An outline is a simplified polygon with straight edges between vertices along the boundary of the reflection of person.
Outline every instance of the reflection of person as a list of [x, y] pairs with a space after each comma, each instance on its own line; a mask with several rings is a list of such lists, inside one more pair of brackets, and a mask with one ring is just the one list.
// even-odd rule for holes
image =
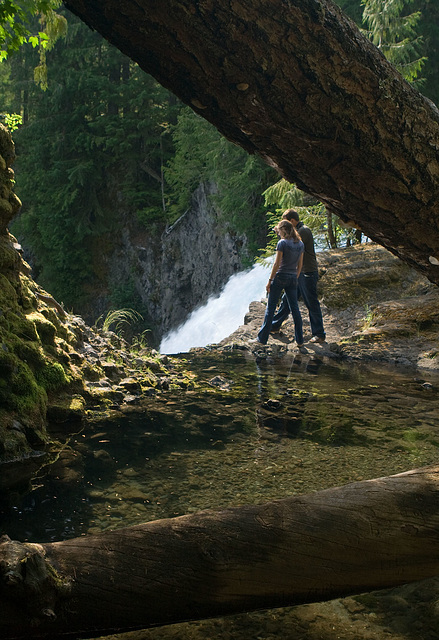
[[295, 327], [295, 338], [298, 346], [303, 346], [302, 316], [299, 309], [297, 297], [297, 284], [303, 261], [304, 244], [292, 223], [287, 220], [283, 220], [276, 226], [276, 231], [281, 238], [276, 246], [276, 257], [266, 289], [268, 294], [268, 301], [264, 321], [256, 340], [260, 343], [266, 345], [271, 329], [273, 315], [283, 290], [287, 299], [288, 311], [291, 310]]
[[[318, 266], [315, 251], [313, 235], [310, 229], [300, 221], [298, 213], [293, 209], [288, 209], [283, 213], [282, 218], [290, 221], [300, 236], [305, 246], [303, 262], [303, 266], [298, 279], [298, 296], [302, 298], [304, 303], [308, 310], [312, 336], [309, 342], [316, 343], [321, 343], [325, 342], [326, 336], [323, 324], [322, 314], [317, 292], [318, 272]], [[279, 330], [282, 324], [289, 314], [289, 310], [288, 303], [284, 295], [281, 304], [273, 318], [271, 330], [275, 332]]]

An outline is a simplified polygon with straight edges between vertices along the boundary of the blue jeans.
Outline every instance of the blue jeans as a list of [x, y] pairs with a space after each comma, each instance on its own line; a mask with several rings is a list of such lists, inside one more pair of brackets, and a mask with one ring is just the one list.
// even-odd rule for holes
[[284, 289], [287, 301], [288, 313], [291, 311], [294, 320], [295, 328], [295, 337], [296, 341], [299, 345], [303, 344], [303, 340], [302, 319], [298, 304], [297, 291], [297, 279], [296, 275], [276, 274], [269, 291], [267, 306], [263, 324], [258, 334], [258, 339], [262, 344], [266, 344], [268, 340], [272, 326], [272, 321], [279, 299]]
[[[318, 271], [300, 273], [298, 284], [298, 292], [308, 310], [312, 336], [316, 336], [325, 339], [326, 335], [324, 330], [322, 314], [317, 292]], [[279, 329], [283, 322], [288, 316], [290, 311], [286, 297], [283, 296], [281, 304], [278, 310], [273, 317], [272, 325], [272, 329]]]

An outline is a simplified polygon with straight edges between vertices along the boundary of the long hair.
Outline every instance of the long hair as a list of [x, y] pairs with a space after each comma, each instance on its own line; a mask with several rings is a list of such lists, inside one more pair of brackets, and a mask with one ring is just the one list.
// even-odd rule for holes
[[301, 238], [297, 231], [292, 223], [285, 219], [276, 226], [276, 230], [278, 234], [282, 236], [283, 234], [286, 239], [290, 239], [294, 242], [298, 242], [301, 241]]

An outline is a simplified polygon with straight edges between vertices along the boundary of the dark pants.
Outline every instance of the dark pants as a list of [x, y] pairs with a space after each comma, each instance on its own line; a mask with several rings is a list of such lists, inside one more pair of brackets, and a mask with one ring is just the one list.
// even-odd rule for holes
[[268, 340], [272, 326], [272, 320], [279, 300], [283, 291], [287, 301], [288, 314], [291, 311], [294, 320], [295, 328], [295, 337], [296, 341], [299, 345], [303, 344], [303, 340], [302, 319], [298, 304], [297, 295], [297, 277], [294, 275], [276, 274], [269, 291], [267, 306], [263, 324], [258, 334], [258, 339], [262, 344], [266, 344]]
[[[326, 335], [324, 330], [322, 314], [317, 292], [318, 272], [314, 271], [300, 274], [298, 281], [298, 296], [302, 298], [304, 303], [308, 310], [312, 335], [325, 339]], [[283, 322], [288, 316], [290, 311], [285, 294], [282, 299], [281, 304], [278, 310], [275, 314], [272, 321], [272, 329], [279, 329]]]

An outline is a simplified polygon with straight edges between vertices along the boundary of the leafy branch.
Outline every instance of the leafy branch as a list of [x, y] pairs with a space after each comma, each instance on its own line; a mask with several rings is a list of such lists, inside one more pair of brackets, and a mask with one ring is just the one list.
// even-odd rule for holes
[[[0, 62], [5, 60], [12, 54], [16, 52], [25, 44], [29, 44], [34, 48], [38, 48], [40, 60], [34, 71], [34, 80], [43, 90], [47, 90], [47, 76], [46, 51], [52, 49], [56, 41], [67, 33], [67, 22], [64, 16], [59, 15], [55, 10], [62, 4], [61, 0], [4, 0], [0, 7]], [[36, 34], [31, 31], [34, 16], [39, 16], [39, 21], [42, 28]]]

